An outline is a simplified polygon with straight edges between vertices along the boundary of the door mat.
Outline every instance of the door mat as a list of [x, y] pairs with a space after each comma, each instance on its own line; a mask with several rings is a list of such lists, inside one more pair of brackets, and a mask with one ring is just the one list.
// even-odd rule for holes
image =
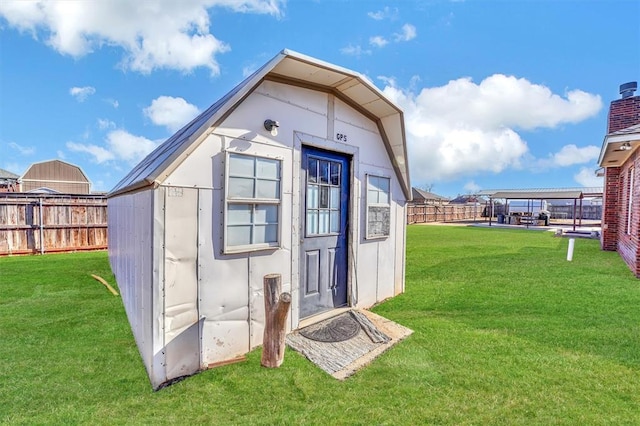
[[[350, 310], [339, 315], [293, 332], [287, 336], [286, 341], [290, 347], [303, 355], [323, 370], [337, 379], [342, 380], [350, 376], [373, 360], [385, 351], [411, 334], [413, 331], [394, 322], [368, 311], [360, 310]], [[353, 337], [342, 339], [345, 335], [353, 333]]]

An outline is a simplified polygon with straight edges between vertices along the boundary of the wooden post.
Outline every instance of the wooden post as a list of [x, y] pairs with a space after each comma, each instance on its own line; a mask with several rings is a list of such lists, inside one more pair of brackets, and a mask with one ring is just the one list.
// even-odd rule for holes
[[263, 339], [263, 346], [261, 362], [262, 367], [276, 368], [280, 366], [283, 361], [285, 348], [286, 322], [291, 301], [291, 296], [288, 292], [280, 294], [281, 290], [281, 274], [269, 274], [264, 277], [265, 325]]

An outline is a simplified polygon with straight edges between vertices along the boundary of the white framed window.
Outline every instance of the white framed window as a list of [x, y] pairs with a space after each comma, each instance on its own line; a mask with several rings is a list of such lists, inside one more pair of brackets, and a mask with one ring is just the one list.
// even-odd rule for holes
[[391, 182], [390, 178], [372, 175], [366, 175], [366, 182], [366, 237], [367, 239], [382, 238], [388, 237], [390, 233], [390, 213], [391, 209], [390, 200], [390, 186]]
[[225, 205], [225, 223], [224, 242], [225, 252], [237, 252], [258, 250], [268, 248], [279, 247], [280, 243], [281, 170], [281, 160], [234, 153], [227, 153], [227, 171]]

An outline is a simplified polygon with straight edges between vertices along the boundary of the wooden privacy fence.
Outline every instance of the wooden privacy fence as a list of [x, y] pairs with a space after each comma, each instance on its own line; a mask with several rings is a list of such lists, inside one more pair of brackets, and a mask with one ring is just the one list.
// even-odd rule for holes
[[486, 217], [486, 211], [487, 207], [483, 205], [469, 205], [447, 204], [438, 205], [430, 204], [407, 204], [407, 223], [446, 222], [454, 221], [482, 219]]
[[102, 195], [60, 195], [20, 193], [0, 193], [0, 255], [23, 254], [69, 251], [107, 249], [107, 206], [106, 197]]

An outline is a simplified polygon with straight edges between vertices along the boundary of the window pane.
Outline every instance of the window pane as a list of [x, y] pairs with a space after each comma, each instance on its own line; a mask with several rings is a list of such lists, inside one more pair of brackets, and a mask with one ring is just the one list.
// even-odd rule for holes
[[277, 225], [257, 225], [254, 229], [254, 239], [253, 244], [269, 243], [273, 243], [277, 242]]
[[254, 176], [254, 158], [242, 155], [235, 155], [231, 154], [229, 158], [229, 172], [231, 176]]
[[319, 193], [317, 185], [308, 185], [307, 188], [307, 208], [309, 209], [313, 209], [318, 208]]
[[339, 209], [340, 203], [340, 189], [338, 188], [332, 188], [334, 187], [330, 188], [330, 208], [333, 209]]
[[230, 177], [229, 182], [228, 194], [229, 198], [254, 198], [254, 179], [250, 178], [238, 178]]
[[367, 199], [368, 203], [369, 203], [373, 204], [378, 203], [378, 191], [370, 189], [368, 191]]
[[318, 162], [318, 160], [309, 157], [308, 162], [308, 169], [307, 171], [308, 175], [307, 180], [308, 178], [308, 182], [317, 182]]
[[329, 184], [329, 162], [324, 160], [320, 160], [319, 175], [319, 179], [321, 183]]
[[340, 231], [340, 216], [338, 211], [331, 211], [330, 215], [330, 219], [331, 223], [330, 232], [335, 233], [341, 232]]
[[330, 216], [328, 210], [321, 210], [322, 211], [319, 211], [318, 230], [319, 235], [320, 234], [324, 234], [329, 233], [329, 228], [330, 230], [329, 223]]
[[227, 226], [227, 245], [232, 246], [246, 245], [251, 244], [251, 225], [244, 226]]
[[331, 185], [336, 185], [334, 186], [340, 185], [341, 165], [340, 163], [332, 162], [331, 167]]
[[307, 213], [307, 235], [313, 235], [318, 234], [318, 222], [317, 217], [318, 211], [316, 210], [309, 210]]
[[389, 196], [388, 192], [380, 192], [379, 194], [379, 198], [378, 202], [382, 204], [389, 204]]
[[325, 186], [322, 186], [318, 189], [320, 189], [320, 194], [319, 207], [322, 208], [328, 208], [329, 206], [329, 187]]
[[265, 159], [259, 158], [261, 159], [257, 159], [256, 170], [256, 177], [262, 178], [279, 179], [279, 160], [273, 160]]
[[257, 205], [255, 208], [254, 224], [277, 224], [278, 220], [278, 210], [277, 206], [273, 205]]
[[257, 191], [256, 196], [257, 198], [278, 199], [279, 197], [279, 181], [263, 180], [257, 180]]
[[378, 186], [380, 190], [385, 192], [387, 193], [389, 192], [390, 184], [390, 179], [386, 178], [378, 178]]
[[251, 224], [251, 205], [242, 204], [240, 205], [228, 205], [227, 220], [228, 224], [232, 225], [241, 224]]
[[368, 175], [368, 185], [369, 189], [377, 189], [377, 177]]

